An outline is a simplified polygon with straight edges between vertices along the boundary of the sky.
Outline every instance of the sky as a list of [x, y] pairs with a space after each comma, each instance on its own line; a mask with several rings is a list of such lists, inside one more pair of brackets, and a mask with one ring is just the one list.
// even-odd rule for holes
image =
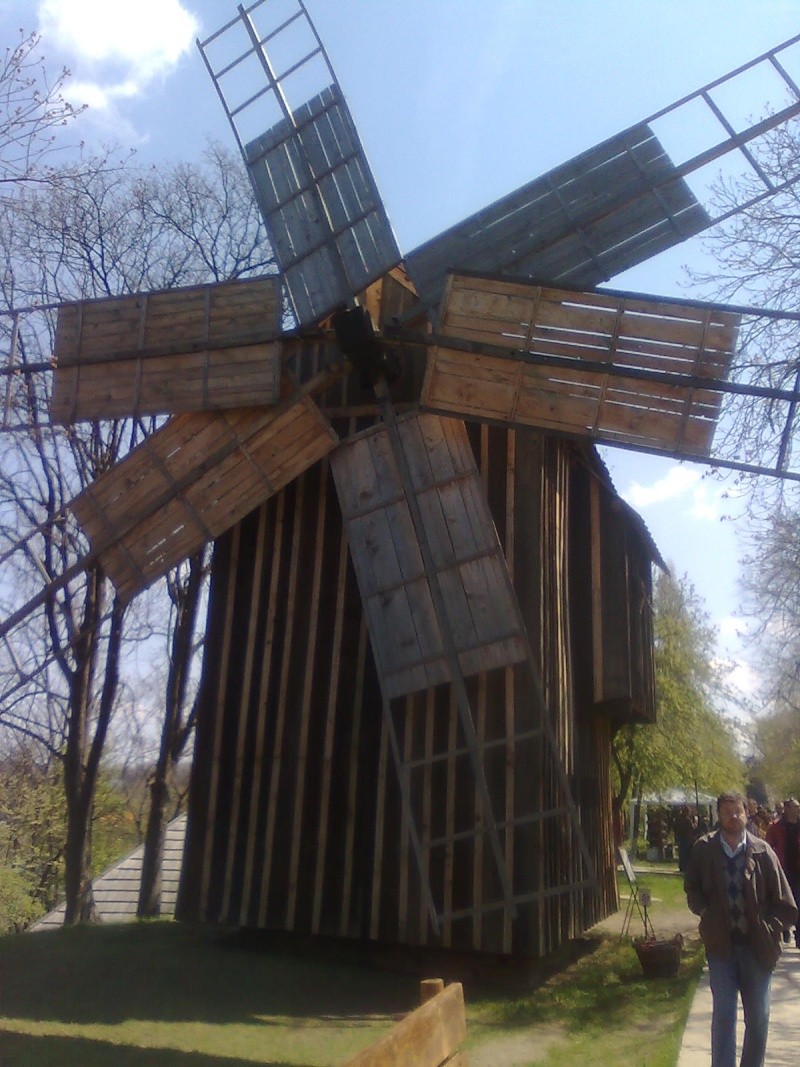
[[[799, 0], [558, 0], [307, 0], [307, 5], [345, 93], [402, 251], [408, 250], [495, 199], [800, 32]], [[20, 29], [39, 31], [49, 71], [69, 67], [68, 97], [89, 106], [74, 129], [88, 146], [115, 143], [135, 148], [142, 162], [198, 158], [210, 137], [234, 148], [234, 138], [195, 44], [237, 15], [233, 0], [0, 0], [0, 34], [13, 47]], [[738, 615], [743, 509], [732, 479], [713, 476], [705, 467], [606, 448], [603, 452], [619, 492], [639, 511], [676, 575], [688, 575], [720, 634], [719, 655], [729, 663], [728, 677], [747, 693], [756, 679], [740, 636], [748, 623]], [[613, 287], [669, 296], [701, 296], [688, 285], [684, 267], [708, 265], [700, 240], [695, 239], [611, 281]], [[761, 86], [747, 85], [742, 98], [726, 102], [738, 114], [761, 113]], [[674, 159], [701, 125], [687, 122], [663, 135]]]

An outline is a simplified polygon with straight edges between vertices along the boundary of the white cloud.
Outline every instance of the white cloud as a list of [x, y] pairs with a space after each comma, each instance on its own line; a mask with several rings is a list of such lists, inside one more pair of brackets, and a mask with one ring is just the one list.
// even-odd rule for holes
[[687, 467], [677, 466], [669, 469], [668, 473], [647, 487], [635, 481], [631, 483], [629, 489], [622, 494], [623, 498], [635, 508], [640, 509], [683, 496], [702, 478], [700, 473]]
[[748, 619], [737, 615], [729, 615], [718, 620], [717, 627], [721, 639], [726, 640], [735, 639], [739, 639], [747, 636], [753, 625], [753, 620]]
[[68, 86], [70, 98], [101, 110], [111, 110], [116, 101], [137, 96], [154, 80], [170, 73], [190, 47], [198, 28], [197, 19], [177, 0], [138, 0], [133, 4], [122, 3], [117, 0], [41, 0], [38, 11], [41, 32], [45, 38], [51, 37], [70, 58], [70, 64], [79, 78]]
[[703, 474], [696, 469], [683, 466], [674, 466], [669, 469], [665, 475], [647, 486], [634, 480], [628, 489], [621, 496], [636, 509], [642, 509], [672, 501], [684, 500], [685, 504], [681, 510], [681, 514], [688, 518], [708, 521], [720, 519], [724, 512], [722, 501], [726, 498], [725, 489], [704, 479]]

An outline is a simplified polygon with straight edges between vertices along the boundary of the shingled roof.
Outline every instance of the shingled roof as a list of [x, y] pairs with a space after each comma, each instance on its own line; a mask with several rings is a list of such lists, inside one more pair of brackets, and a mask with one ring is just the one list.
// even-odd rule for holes
[[[95, 880], [93, 884], [93, 890], [98, 922], [115, 923], [133, 921], [136, 917], [144, 848], [143, 844]], [[174, 915], [183, 854], [186, 825], [186, 814], [177, 817], [167, 825], [162, 868], [162, 880], [161, 915], [169, 917]], [[65, 907], [63, 903], [30, 927], [33, 932], [56, 928], [64, 924]]]

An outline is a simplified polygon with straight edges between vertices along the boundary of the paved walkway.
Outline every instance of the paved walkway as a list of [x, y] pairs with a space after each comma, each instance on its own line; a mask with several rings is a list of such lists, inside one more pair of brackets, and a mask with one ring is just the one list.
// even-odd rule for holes
[[[765, 1067], [797, 1067], [800, 1062], [800, 951], [793, 946], [786, 946], [773, 975], [769, 1040]], [[711, 993], [706, 968], [701, 978], [687, 1022], [677, 1067], [708, 1067], [710, 1060]], [[743, 1026], [740, 1006], [738, 1034], [740, 1048]]]

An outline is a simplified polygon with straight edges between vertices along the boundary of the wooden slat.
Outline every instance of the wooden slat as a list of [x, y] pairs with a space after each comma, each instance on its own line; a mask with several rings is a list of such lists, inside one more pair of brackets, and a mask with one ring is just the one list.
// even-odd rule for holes
[[389, 786], [388, 772], [389, 729], [385, 713], [381, 718], [377, 784], [375, 804], [374, 854], [370, 908], [370, 931], [369, 935], [372, 940], [378, 940], [380, 933], [382, 889], [384, 864], [383, 860], [386, 813], [387, 790]]
[[[321, 785], [318, 820], [319, 828], [314, 877], [314, 891], [311, 929], [315, 933], [319, 933], [325, 876], [329, 821], [331, 805], [331, 788], [333, 772], [333, 757], [344, 623], [344, 602], [347, 573], [347, 544], [343, 527], [339, 539], [339, 547], [336, 567], [337, 579], [334, 606], [335, 618], [333, 634], [330, 649], [329, 674], [330, 680], [326, 706]], [[345, 898], [350, 894], [343, 892]]]
[[404, 1064], [419, 1067], [440, 1067], [457, 1049], [466, 1036], [466, 1022], [462, 983], [452, 983], [396, 1024], [388, 1035], [362, 1052], [347, 1060], [345, 1067], [399, 1067]]
[[[506, 823], [504, 849], [509, 875], [513, 882], [515, 875], [514, 839], [513, 823], [515, 818], [516, 752], [515, 734], [517, 730], [515, 708], [515, 674], [513, 666], [505, 669], [505, 726], [506, 744], [505, 819]], [[508, 435], [506, 445], [506, 515], [504, 551], [511, 580], [515, 581], [516, 526], [517, 522], [516, 505], [516, 433], [512, 431]], [[511, 916], [504, 910], [503, 925], [503, 951], [511, 954], [512, 944], [513, 922]]]
[[[465, 676], [522, 659], [525, 653], [515, 599], [463, 426], [454, 421], [414, 415], [397, 420], [403, 449], [409, 461], [423, 524], [445, 598], [446, 615]], [[376, 658], [390, 698], [447, 681], [450, 676], [412, 520], [393, 461], [386, 432], [378, 427], [346, 443], [331, 460]]]
[[[294, 795], [292, 809], [292, 842], [289, 860], [289, 876], [286, 909], [286, 928], [293, 929], [300, 874], [300, 850], [304, 835], [304, 792], [308, 767], [308, 745], [312, 695], [315, 672], [318, 627], [312, 617], [306, 642], [305, 661], [303, 671], [304, 683], [299, 711], [300, 727], [294, 777]], [[325, 508], [328, 489], [328, 473], [327, 464], [323, 459], [323, 469], [320, 481], [320, 492], [317, 508], [317, 521], [314, 536], [314, 558], [311, 579], [311, 602], [318, 605], [323, 561]]]
[[85, 420], [115, 418], [149, 414], [175, 414], [183, 412], [228, 409], [262, 404], [268, 406], [278, 402], [282, 345], [278, 341], [227, 349], [132, 360], [113, 364], [101, 363], [56, 369], [50, 410], [54, 422], [65, 424]]
[[[432, 837], [433, 796], [432, 789], [432, 760], [434, 749], [434, 730], [436, 714], [436, 694], [434, 689], [429, 689], [424, 696], [424, 755], [425, 761], [422, 778], [422, 820], [420, 830], [420, 835], [423, 848], [423, 864], [420, 877], [424, 884], [430, 884], [430, 848], [426, 846]], [[419, 916], [420, 944], [427, 944], [430, 925], [427, 903], [423, 894], [420, 899]]]
[[264, 856], [259, 897], [258, 926], [265, 927], [272, 883], [272, 873], [276, 858], [274, 846], [280, 796], [281, 776], [287, 727], [286, 720], [289, 713], [287, 696], [290, 683], [290, 665], [293, 633], [296, 625], [296, 612], [300, 571], [300, 548], [305, 479], [300, 478], [296, 487], [292, 523], [292, 537], [285, 614], [285, 634], [280, 668], [275, 730], [272, 749], [264, 842]]
[[[240, 831], [240, 810], [242, 799], [242, 782], [244, 774], [249, 706], [256, 667], [255, 626], [248, 626], [246, 633], [246, 643], [245, 660], [236, 726], [236, 739], [233, 780], [229, 798], [230, 803], [229, 826], [226, 838], [226, 850], [221, 915], [226, 917], [229, 913], [233, 883], [233, 872], [237, 842]], [[256, 550], [253, 560], [254, 573], [261, 573], [265, 549], [266, 506], [262, 505], [259, 510], [256, 540]], [[255, 618], [259, 609], [260, 585], [253, 583], [250, 590], [249, 619]]]
[[[204, 845], [202, 856], [202, 868], [199, 898], [201, 914], [212, 921], [219, 916], [209, 914], [209, 891], [212, 874], [213, 845], [217, 831], [216, 823], [219, 788], [220, 765], [222, 757], [222, 734], [223, 718], [220, 714], [216, 719], [214, 726], [210, 773], [206, 801]], [[224, 632], [216, 691], [217, 704], [221, 704], [228, 681], [226, 668], [230, 646], [235, 631], [233, 615], [236, 587], [234, 576], [237, 570], [242, 528], [238, 525], [233, 532], [231, 552], [228, 570], [224, 614]]]
[[[400, 859], [399, 864], [399, 885], [397, 934], [401, 944], [408, 941], [409, 883], [411, 859], [410, 832], [408, 813], [404, 808], [401, 815], [401, 826], [399, 846]], [[411, 761], [413, 750], [414, 720], [415, 701], [411, 695], [407, 695], [401, 705], [403, 709], [403, 762], [406, 766]]]
[[[421, 399], [427, 409], [516, 426], [531, 426], [687, 455], [708, 455], [721, 403], [721, 390], [714, 390], [714, 380], [725, 378], [734, 354], [738, 317], [699, 308], [598, 294], [582, 294], [491, 279], [454, 275], [449, 278], [441, 313], [441, 334], [516, 351], [558, 355], [583, 362], [581, 369], [475, 354], [441, 344], [431, 352]], [[672, 374], [673, 384], [584, 369], [587, 363]], [[701, 378], [709, 384], [704, 389], [680, 380]]]
[[446, 269], [457, 268], [509, 273], [554, 281], [570, 278], [588, 285], [611, 277], [613, 273], [645, 259], [655, 248], [666, 248], [707, 227], [709, 219], [684, 180], [675, 180], [675, 168], [650, 128], [641, 126], [606, 141], [494, 203], [409, 254], [407, 264], [420, 294], [427, 302], [438, 303]]
[[445, 802], [444, 807], [444, 821], [446, 838], [444, 863], [442, 901], [445, 919], [442, 925], [442, 939], [445, 946], [451, 946], [453, 933], [452, 922], [449, 916], [453, 909], [454, 875], [454, 850], [453, 837], [455, 830], [455, 816], [457, 765], [456, 752], [458, 741], [458, 713], [456, 697], [452, 686], [449, 691]]
[[281, 345], [276, 339], [280, 333], [279, 280], [267, 278], [63, 305], [59, 312], [54, 353], [56, 364], [51, 410], [54, 420], [68, 423], [76, 420], [251, 406], [256, 398], [266, 404], [274, 404], [279, 397]]
[[[344, 860], [344, 868], [339, 925], [339, 935], [343, 937], [349, 932], [354, 860], [354, 844], [358, 814], [357, 798], [360, 781], [359, 742], [363, 710], [364, 682], [367, 652], [367, 633], [363, 615], [360, 620], [356, 661], [355, 684], [356, 697], [353, 707], [352, 727], [349, 742], [347, 769], [348, 778]], [[381, 727], [380, 763], [384, 775], [386, 768], [387, 740], [385, 729]], [[376, 898], [374, 894], [371, 901], [372, 911], [372, 929], [377, 929], [377, 915], [379, 910]], [[375, 879], [380, 882], [380, 859], [376, 850]], [[380, 817], [376, 814], [376, 838], [378, 822], [382, 820], [382, 807]], [[379, 776], [379, 782], [383, 784], [384, 778]]]
[[280, 571], [281, 551], [285, 526], [286, 494], [281, 492], [277, 498], [268, 599], [268, 610], [263, 649], [263, 663], [257, 697], [256, 730], [252, 761], [253, 775], [247, 821], [247, 838], [240, 913], [240, 924], [249, 925], [249, 911], [253, 888], [254, 868], [257, 840], [258, 813], [264, 772], [265, 733], [268, 716], [267, 709], [273, 661], [273, 645], [276, 635], [276, 619], [278, 604], [277, 590]]
[[333, 449], [339, 440], [315, 404], [306, 396], [288, 398], [285, 404], [265, 413], [264, 409], [242, 409], [225, 414], [199, 413], [176, 416], [111, 470], [88, 487], [70, 505], [120, 594], [127, 599], [208, 541], [223, 532]]

